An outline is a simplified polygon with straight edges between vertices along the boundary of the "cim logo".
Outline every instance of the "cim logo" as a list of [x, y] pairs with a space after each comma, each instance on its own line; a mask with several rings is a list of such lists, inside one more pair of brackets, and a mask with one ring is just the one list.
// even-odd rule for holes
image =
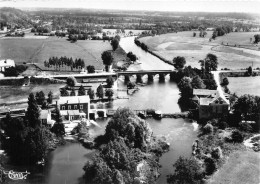
[[13, 180], [21, 180], [26, 179], [28, 174], [30, 174], [30, 172], [25, 171], [27, 172], [15, 172], [12, 170], [9, 171], [3, 171], [3, 172], [6, 176], [7, 174], [9, 178]]

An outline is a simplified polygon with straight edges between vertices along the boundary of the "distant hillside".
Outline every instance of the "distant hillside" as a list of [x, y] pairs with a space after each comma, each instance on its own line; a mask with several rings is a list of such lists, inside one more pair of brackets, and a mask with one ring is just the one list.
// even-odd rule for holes
[[30, 17], [32, 17], [28, 13], [18, 9], [12, 8], [0, 8], [0, 26], [6, 26], [6, 24], [9, 28], [11, 26], [12, 28], [16, 27], [17, 28], [23, 28], [31, 27], [32, 21], [31, 23]]

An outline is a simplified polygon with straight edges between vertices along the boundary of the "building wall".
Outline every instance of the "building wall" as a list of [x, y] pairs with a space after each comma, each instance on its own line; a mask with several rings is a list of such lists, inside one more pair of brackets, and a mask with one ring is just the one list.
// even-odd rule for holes
[[229, 110], [227, 109], [229, 109], [229, 105], [227, 104], [216, 104], [212, 105], [200, 105], [199, 108], [199, 118], [202, 119], [206, 119], [222, 116], [223, 114], [227, 114]]
[[[60, 110], [81, 110], [86, 114], [86, 118], [88, 119], [89, 117], [89, 108], [90, 104], [88, 103], [82, 103], [78, 104], [78, 103], [76, 104], [60, 104]], [[84, 109], [80, 109], [81, 104], [83, 106], [82, 108]], [[69, 108], [70, 105], [70, 109]]]

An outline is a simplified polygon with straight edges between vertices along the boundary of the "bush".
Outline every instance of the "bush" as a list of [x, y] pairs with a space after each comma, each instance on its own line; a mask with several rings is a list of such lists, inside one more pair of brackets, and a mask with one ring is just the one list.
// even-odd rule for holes
[[214, 147], [211, 154], [212, 158], [217, 159], [218, 159], [223, 157], [222, 150], [220, 147], [216, 147], [215, 149]]
[[97, 111], [98, 116], [102, 118], [104, 117], [104, 111]]
[[245, 121], [243, 121], [239, 123], [239, 129], [242, 131], [248, 132], [252, 132], [252, 126], [248, 123]]
[[244, 137], [242, 133], [238, 130], [234, 130], [232, 133], [231, 138], [233, 139], [230, 141], [239, 143], [243, 142]]
[[208, 134], [213, 133], [213, 126], [211, 124], [207, 123], [203, 128], [203, 132], [204, 134]]
[[206, 167], [205, 170], [206, 174], [209, 175], [213, 174], [214, 172], [217, 168], [217, 167], [215, 162], [212, 158], [208, 157], [204, 160], [205, 166]]
[[224, 121], [220, 121], [218, 124], [218, 128], [223, 130], [227, 128], [228, 126], [228, 124]]

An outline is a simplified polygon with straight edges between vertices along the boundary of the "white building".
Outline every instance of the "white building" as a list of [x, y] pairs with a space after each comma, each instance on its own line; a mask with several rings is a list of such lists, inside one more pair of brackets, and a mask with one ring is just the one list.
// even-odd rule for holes
[[4, 59], [6, 60], [0, 60], [0, 71], [5, 71], [5, 68], [14, 67], [15, 65], [15, 64], [14, 60], [8, 59]]

